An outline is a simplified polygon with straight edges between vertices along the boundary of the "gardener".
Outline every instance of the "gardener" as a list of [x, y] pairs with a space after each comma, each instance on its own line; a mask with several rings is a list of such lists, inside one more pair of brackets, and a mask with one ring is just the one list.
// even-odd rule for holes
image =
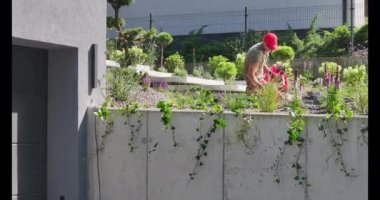
[[251, 47], [248, 51], [245, 58], [245, 79], [247, 84], [246, 91], [248, 94], [252, 94], [255, 90], [267, 83], [265, 80], [264, 69], [270, 73], [273, 73], [268, 67], [266, 63], [269, 57], [270, 52], [277, 49], [277, 36], [273, 33], [267, 33], [264, 37], [262, 42], [256, 44]]

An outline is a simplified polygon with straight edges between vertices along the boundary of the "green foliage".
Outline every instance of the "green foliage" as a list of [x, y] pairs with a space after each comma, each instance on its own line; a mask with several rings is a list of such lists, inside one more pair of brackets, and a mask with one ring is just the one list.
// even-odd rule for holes
[[159, 56], [159, 53], [157, 47], [156, 41], [158, 36], [157, 35], [157, 30], [154, 28], [149, 29], [151, 30], [146, 31], [146, 32], [144, 35], [145, 39], [142, 45], [142, 48], [144, 52], [146, 52], [147, 57], [146, 57], [144, 65], [145, 64], [151, 66], [153, 69]]
[[127, 64], [129, 65], [136, 66], [138, 64], [142, 64], [144, 63], [147, 56], [143, 51], [142, 49], [136, 46], [132, 46], [131, 48], [128, 48], [128, 50], [126, 54]]
[[209, 71], [206, 71], [205, 73], [204, 71], [203, 78], [208, 79], [214, 79], [214, 78]]
[[169, 33], [165, 32], [161, 32], [158, 36], [157, 40], [158, 44], [163, 45], [161, 46], [166, 46], [170, 44], [173, 40], [172, 36]]
[[323, 62], [322, 64], [321, 62], [321, 66], [318, 69], [318, 70], [321, 75], [324, 75], [325, 73], [324, 69], [326, 65], [326, 69], [329, 74], [331, 74], [336, 75], [337, 71], [338, 68], [338, 72], [340, 72], [342, 68], [341, 66], [334, 62]]
[[107, 99], [97, 111], [93, 113], [97, 116], [100, 117], [101, 120], [103, 121], [107, 121], [109, 119], [110, 113], [110, 109], [108, 108], [108, 104], [109, 100]]
[[186, 69], [180, 68], [175, 68], [174, 70], [174, 74], [178, 76], [184, 77], [188, 75], [186, 74], [188, 74]]
[[294, 59], [295, 54], [293, 48], [289, 46], [279, 46], [277, 50], [276, 50], [271, 53], [273, 57], [273, 58], [283, 60], [281, 61], [286, 61]]
[[288, 80], [294, 80], [293, 69], [291, 66], [291, 65], [290, 61], [284, 62], [278, 61], [275, 63], [279, 66], [284, 66], [285, 68], [285, 72], [288, 78]]
[[324, 42], [321, 36], [317, 27], [317, 24], [319, 19], [319, 15], [318, 15], [316, 16], [315, 16], [311, 23], [310, 28], [307, 33], [304, 42], [304, 48], [302, 54], [303, 58], [311, 58], [316, 57], [318, 56], [317, 51], [321, 48], [324, 43]]
[[324, 41], [325, 41], [323, 45], [317, 53], [321, 56], [325, 55], [330, 56], [341, 56], [347, 53], [348, 51], [347, 47], [350, 43], [351, 39], [351, 32], [347, 26], [346, 25], [342, 25], [335, 28], [334, 29], [331, 33], [329, 31], [325, 31], [324, 36]]
[[125, 53], [124, 49], [122, 50], [114, 50], [110, 52], [109, 53], [109, 59], [119, 63], [121, 66], [125, 66]]
[[213, 74], [214, 74], [216, 69], [218, 68], [219, 64], [219, 63], [224, 62], [228, 62], [229, 60], [229, 59], [221, 55], [217, 55], [219, 56], [214, 56], [210, 58], [209, 57], [208, 67], [209, 65], [210, 73]]
[[194, 66], [193, 73], [192, 74], [197, 77], [200, 77], [200, 79], [203, 75], [203, 71], [199, 68], [201, 67], [197, 66], [195, 68]]
[[257, 97], [257, 103], [258, 109], [262, 112], [272, 112], [278, 108], [279, 104], [279, 100], [277, 94], [277, 87], [276, 83], [269, 83], [264, 85], [262, 86], [264, 87], [259, 88], [256, 92], [255, 96]]
[[183, 56], [181, 56], [177, 51], [176, 53], [171, 55], [166, 58], [167, 68], [169, 72], [174, 72], [176, 68], [180, 69], [184, 69], [184, 64], [185, 64]]
[[173, 106], [180, 109], [190, 108], [195, 107], [195, 100], [193, 96], [187, 91], [183, 94], [179, 92], [175, 92], [168, 94], [171, 96], [169, 97], [173, 103]]
[[343, 79], [345, 84], [342, 92], [342, 96], [348, 101], [347, 104], [350, 109], [355, 113], [363, 115], [368, 113], [368, 83], [366, 69], [365, 65], [360, 65], [362, 66], [349, 67], [343, 70]]
[[169, 71], [164, 67], [162, 66], [163, 67], [158, 67], [156, 70], [160, 72], [165, 72], [165, 73]]
[[245, 52], [241, 52], [236, 55], [235, 63], [237, 70], [236, 79], [240, 80], [244, 80], [244, 75], [245, 69], [244, 62], [246, 54]]
[[367, 47], [368, 47], [368, 21], [366, 24], [359, 28], [359, 30], [355, 33], [354, 40], [356, 44], [361, 44]]
[[289, 46], [293, 48], [295, 52], [295, 56], [298, 57], [302, 57], [303, 52], [305, 47], [304, 46], [304, 41], [299, 38], [295, 32], [294, 32], [292, 27], [288, 24], [288, 29], [290, 37], [290, 41], [288, 45]]
[[326, 109], [327, 113], [331, 114], [334, 118], [336, 120], [343, 118], [351, 118], [353, 113], [352, 112], [346, 105], [343, 100], [342, 96], [339, 90], [334, 83], [328, 87], [326, 92], [325, 92], [321, 98], [321, 102], [324, 107], [326, 107]]
[[305, 111], [302, 105], [302, 102], [300, 96], [299, 98], [296, 91], [295, 93], [295, 97], [289, 105], [289, 113], [292, 119], [291, 120], [291, 124], [287, 131], [288, 135], [289, 133], [288, 142], [291, 146], [294, 142], [302, 140], [299, 136], [304, 130], [304, 127], [305, 123], [303, 119], [303, 115]]
[[235, 77], [237, 73], [237, 70], [235, 64], [231, 62], [220, 62], [218, 65], [218, 66], [215, 71], [214, 76], [218, 78], [222, 78], [225, 81], [234, 81]]
[[134, 88], [139, 84], [142, 77], [142, 75], [136, 72], [136, 70], [132, 68], [128, 68], [123, 67], [119, 68], [113, 68], [108, 71], [106, 75], [107, 87], [110, 96], [114, 97], [116, 101], [125, 101], [129, 100], [129, 94], [132, 88]]
[[343, 79], [344, 83], [346, 83], [352, 86], [362, 83], [366, 82], [367, 78], [366, 68], [365, 65], [362, 65], [358, 66], [358, 65], [353, 68], [351, 66], [343, 70]]
[[208, 89], [199, 87], [200, 88], [197, 88], [193, 89], [195, 102], [195, 107], [193, 107], [193, 109], [204, 110], [206, 110], [215, 103], [215, 100], [212, 92]]
[[170, 123], [172, 119], [171, 116], [173, 104], [171, 101], [167, 102], [163, 101], [159, 101], [156, 107], [161, 109], [159, 111], [163, 113], [161, 119], [162, 120], [164, 125], [166, 126]]

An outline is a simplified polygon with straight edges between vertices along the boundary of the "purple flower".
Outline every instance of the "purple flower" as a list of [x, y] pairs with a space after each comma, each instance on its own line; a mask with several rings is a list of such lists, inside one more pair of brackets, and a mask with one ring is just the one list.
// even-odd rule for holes
[[161, 81], [160, 86], [161, 89], [165, 89], [165, 90], [169, 89], [169, 86], [166, 80], [162, 80], [164, 81]]
[[152, 81], [151, 80], [149, 76], [145, 76], [143, 79], [143, 86], [147, 88], [149, 88], [151, 84]]

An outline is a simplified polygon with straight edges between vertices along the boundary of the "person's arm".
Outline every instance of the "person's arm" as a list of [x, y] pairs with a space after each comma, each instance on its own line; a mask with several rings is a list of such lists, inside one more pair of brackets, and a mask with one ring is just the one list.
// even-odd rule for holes
[[251, 64], [248, 69], [247, 74], [248, 72], [248, 78], [252, 84], [253, 83], [255, 85], [263, 86], [262, 85], [262, 84], [258, 79], [256, 75], [257, 69], [258, 68], [257, 64]]

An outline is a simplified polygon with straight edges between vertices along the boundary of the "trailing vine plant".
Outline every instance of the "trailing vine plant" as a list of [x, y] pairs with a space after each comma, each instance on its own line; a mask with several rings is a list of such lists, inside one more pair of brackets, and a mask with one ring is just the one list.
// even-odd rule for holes
[[[196, 162], [192, 172], [189, 173], [190, 178], [186, 187], [187, 187], [196, 174], [196, 170], [198, 166], [203, 166], [204, 164], [204, 160], [202, 160], [202, 158], [207, 156], [207, 149], [208, 145], [210, 142], [211, 136], [215, 133], [218, 128], [223, 128], [223, 129], [227, 126], [227, 122], [226, 121], [222, 116], [222, 115], [224, 111], [220, 105], [216, 104], [217, 105], [214, 105], [212, 109], [208, 111], [210, 116], [218, 115], [217, 116], [217, 117], [213, 119], [213, 124], [203, 136], [199, 128], [196, 130], [200, 132], [200, 136], [195, 140], [199, 143], [199, 145], [196, 156], [195, 155]], [[203, 116], [202, 118], [201, 116], [201, 123], [204, 119]]]
[[[351, 177], [355, 177], [354, 173], [355, 171], [354, 169], [348, 170], [343, 158], [341, 149], [347, 139], [343, 138], [343, 133], [348, 131], [347, 124], [347, 120], [351, 119], [354, 113], [346, 106], [340, 93], [340, 83], [339, 74], [337, 71], [335, 79], [331, 76], [326, 79], [327, 90], [323, 100], [327, 112], [326, 117], [321, 120], [318, 125], [318, 129], [323, 133], [323, 137], [327, 138], [327, 135], [325, 127], [327, 127], [329, 131], [330, 141], [334, 149], [333, 153], [325, 160], [327, 166], [329, 161], [336, 153], [337, 157], [335, 161], [340, 162], [341, 167], [341, 171], [347, 176]], [[330, 120], [334, 120], [334, 127], [337, 134], [334, 134], [329, 122]], [[336, 84], [330, 84], [334, 82]]]
[[[130, 149], [130, 152], [134, 152], [135, 151], [137, 147], [136, 148], [135, 142], [137, 141], [138, 137], [140, 134], [140, 130], [142, 126], [141, 119], [142, 114], [138, 110], [140, 106], [139, 105], [137, 102], [131, 102], [131, 103], [121, 106], [118, 110], [121, 115], [126, 116], [127, 120], [128, 121], [124, 122], [124, 125], [129, 125], [130, 129], [130, 136], [129, 140], [128, 145]], [[138, 125], [132, 124], [131, 119], [130, 120], [131, 115], [138, 115], [137, 124]]]
[[112, 98], [107, 98], [100, 108], [95, 112], [93, 113], [97, 116], [106, 124], [105, 134], [101, 136], [102, 138], [102, 145], [104, 145], [104, 141], [107, 136], [112, 133], [114, 126], [114, 122], [111, 117], [110, 112], [109, 106], [112, 105], [110, 106], [114, 105], [114, 102]]
[[172, 132], [173, 146], [175, 147], [179, 144], [176, 142], [175, 135], [175, 126], [174, 126], [170, 123], [172, 119], [171, 116], [173, 106], [173, 102], [169, 101], [168, 102], [162, 101], [161, 101], [157, 104], [157, 108], [160, 108], [160, 112], [162, 112], [162, 116], [161, 119], [165, 127], [165, 132], [166, 134], [169, 127]]

